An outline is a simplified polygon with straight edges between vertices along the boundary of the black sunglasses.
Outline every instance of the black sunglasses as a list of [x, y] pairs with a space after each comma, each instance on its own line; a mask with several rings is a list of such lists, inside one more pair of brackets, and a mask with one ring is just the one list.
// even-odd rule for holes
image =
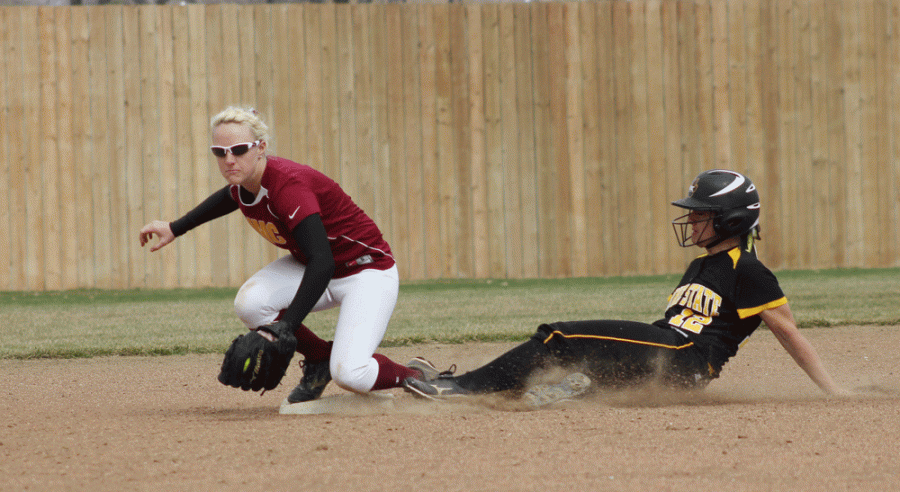
[[210, 148], [213, 154], [217, 157], [224, 158], [229, 152], [235, 156], [240, 156], [248, 152], [251, 148], [260, 144], [262, 140], [257, 140], [255, 141], [235, 144], [229, 147], [217, 146], [211, 146]]

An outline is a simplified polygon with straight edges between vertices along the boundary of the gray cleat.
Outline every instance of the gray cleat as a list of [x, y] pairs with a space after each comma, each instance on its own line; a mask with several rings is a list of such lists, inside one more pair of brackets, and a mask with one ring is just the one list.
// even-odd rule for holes
[[523, 400], [528, 406], [537, 408], [558, 402], [571, 400], [576, 397], [585, 393], [591, 383], [590, 379], [585, 375], [581, 373], [572, 373], [558, 383], [543, 384], [530, 388], [523, 396]]
[[437, 378], [440, 372], [431, 362], [421, 357], [415, 357], [406, 364], [406, 367], [420, 372], [422, 375], [421, 379], [424, 381], [429, 381]]

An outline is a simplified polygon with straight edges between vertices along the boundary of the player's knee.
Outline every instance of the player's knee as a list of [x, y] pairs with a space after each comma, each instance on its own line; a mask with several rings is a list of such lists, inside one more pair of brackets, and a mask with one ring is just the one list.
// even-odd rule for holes
[[371, 384], [366, 383], [366, 380], [370, 370], [367, 361], [363, 363], [339, 362], [332, 361], [330, 368], [333, 382], [342, 389], [353, 392], [364, 393], [370, 390]]
[[238, 292], [235, 298], [234, 304], [235, 314], [248, 328], [253, 329], [272, 322], [277, 318], [277, 312], [267, 307], [268, 293], [255, 282], [251, 280], [245, 283]]

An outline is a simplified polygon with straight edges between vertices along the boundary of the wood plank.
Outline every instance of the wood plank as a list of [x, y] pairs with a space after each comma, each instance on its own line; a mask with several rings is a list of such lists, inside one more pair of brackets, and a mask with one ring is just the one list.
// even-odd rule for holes
[[811, 172], [814, 182], [811, 188], [812, 213], [816, 219], [816, 226], [814, 230], [812, 268], [822, 268], [830, 263], [833, 249], [832, 244], [834, 240], [833, 229], [834, 225], [829, 211], [834, 208], [829, 188], [831, 175], [836, 164], [831, 158], [829, 151], [829, 137], [828, 130], [830, 123], [827, 101], [827, 82], [832, 75], [828, 72], [827, 57], [830, 41], [827, 34], [825, 2], [809, 2], [810, 40], [810, 94], [812, 119], [810, 124]]
[[860, 31], [862, 27], [859, 0], [848, 0], [841, 3], [843, 10], [841, 17], [843, 30], [845, 34], [843, 46], [844, 102], [844, 117], [846, 128], [846, 153], [845, 157], [847, 165], [846, 178], [846, 221], [847, 227], [846, 246], [848, 266], [862, 266], [866, 247], [865, 218], [866, 208], [863, 196], [862, 175], [863, 157], [861, 153], [861, 145], [864, 140], [861, 98], [863, 97], [862, 84], [862, 71], [861, 58], [863, 47], [863, 41]]
[[705, 0], [694, 3], [694, 25], [693, 38], [695, 45], [694, 51], [696, 55], [695, 64], [697, 76], [695, 90], [695, 94], [697, 105], [697, 123], [698, 127], [697, 140], [698, 156], [703, 169], [716, 168], [714, 117], [714, 90], [712, 41], [713, 37], [710, 0]]
[[294, 144], [291, 134], [293, 122], [293, 114], [292, 107], [294, 103], [292, 96], [295, 91], [291, 84], [291, 63], [299, 50], [297, 45], [293, 44], [291, 30], [302, 30], [302, 26], [289, 25], [289, 14], [292, 4], [279, 3], [272, 5], [269, 15], [271, 24], [270, 28], [272, 33], [281, 33], [278, 37], [265, 41], [270, 50], [270, 66], [271, 82], [260, 87], [258, 92], [268, 92], [268, 95], [260, 96], [266, 98], [271, 108], [267, 110], [271, 125], [278, 130], [273, 137], [275, 146], [274, 153], [293, 160], [299, 160], [294, 149]]
[[[797, 211], [792, 228], [798, 239], [798, 265], [805, 269], [814, 267], [814, 253], [819, 240], [820, 218], [816, 213], [816, 202], [811, 198], [815, 196], [814, 155], [812, 147], [812, 123], [814, 119], [812, 112], [812, 62], [814, 55], [812, 51], [812, 38], [810, 12], [810, 0], [794, 0], [793, 8], [794, 16], [794, 29], [796, 36], [794, 57], [795, 61], [797, 128], [795, 178], [796, 185], [794, 201]], [[810, 228], [808, 224], [817, 224]]]
[[310, 74], [306, 68], [308, 63], [307, 54], [311, 51], [306, 42], [307, 34], [307, 9], [305, 4], [291, 4], [286, 6], [288, 19], [287, 25], [291, 27], [284, 32], [288, 35], [288, 44], [291, 48], [289, 52], [288, 72], [291, 108], [289, 141], [291, 145], [289, 154], [291, 159], [307, 165], [311, 165], [308, 152], [307, 114], [309, 110], [310, 89], [309, 84]]
[[435, 111], [437, 118], [436, 148], [439, 177], [439, 233], [441, 250], [438, 254], [442, 261], [441, 277], [452, 278], [457, 277], [458, 246], [454, 208], [456, 200], [455, 171], [456, 148], [453, 144], [452, 120], [453, 120], [452, 90], [453, 85], [451, 67], [451, 33], [450, 4], [434, 7], [435, 57]]
[[632, 135], [631, 142], [632, 167], [630, 175], [622, 177], [630, 182], [626, 189], [629, 197], [626, 203], [633, 212], [629, 213], [630, 223], [632, 242], [626, 251], [630, 251], [635, 258], [635, 273], [650, 271], [654, 262], [652, 243], [655, 237], [652, 233], [656, 226], [652, 212], [656, 196], [648, 192], [651, 188], [651, 169], [648, 113], [650, 109], [649, 103], [647, 45], [646, 4], [629, 2], [627, 6], [628, 39], [630, 80], [628, 97], [631, 102], [629, 131]]
[[793, 5], [786, 1], [773, 6], [776, 29], [775, 67], [777, 80], [777, 94], [772, 99], [777, 115], [775, 119], [779, 136], [779, 146], [773, 152], [772, 158], [768, 160], [766, 189], [770, 194], [772, 205], [782, 212], [777, 215], [781, 230], [778, 249], [781, 253], [783, 264], [796, 264], [798, 260], [798, 234], [792, 222], [798, 215], [796, 181], [797, 147], [797, 110], [795, 77], [796, 73], [794, 54], [796, 50]]
[[580, 31], [580, 20], [578, 3], [562, 4], [562, 38], [564, 42], [566, 67], [564, 88], [565, 94], [565, 127], [569, 182], [567, 191], [570, 217], [569, 223], [571, 242], [568, 275], [583, 277], [588, 275], [587, 260], [589, 248], [587, 242], [587, 220], [589, 201], [585, 187], [586, 182], [584, 147], [585, 136], [584, 131], [583, 78], [582, 37]]
[[[2, 127], [7, 136], [7, 144], [9, 159], [4, 159], [8, 172], [6, 179], [16, 179], [20, 183], [25, 176], [27, 164], [25, 160], [27, 139], [33, 131], [26, 125], [25, 114], [25, 98], [33, 84], [28, 83], [36, 79], [26, 77], [26, 60], [35, 60], [33, 52], [26, 43], [25, 32], [35, 32], [33, 18], [36, 11], [32, 8], [10, 8], [4, 10], [8, 13], [3, 29], [9, 42], [2, 44], [7, 66], [12, 69], [2, 72], [7, 76], [6, 99], [9, 121]], [[26, 269], [26, 256], [28, 235], [23, 233], [16, 235], [10, 234], [9, 261], [2, 266], [8, 274], [5, 282], [11, 290], [27, 290]], [[8, 184], [6, 196], [9, 211], [8, 226], [10, 231], [27, 231], [26, 186]]]
[[781, 68], [779, 55], [778, 6], [775, 2], [762, 5], [760, 13], [761, 31], [764, 37], [763, 46], [764, 51], [761, 75], [762, 84], [762, 106], [761, 119], [763, 131], [763, 157], [758, 175], [754, 180], [762, 195], [768, 197], [762, 199], [767, 205], [769, 212], [767, 219], [768, 235], [776, 241], [778, 247], [768, 248], [761, 254], [768, 267], [775, 269], [783, 268], [787, 245], [782, 243], [784, 218], [780, 209], [780, 192], [782, 184], [778, 177], [780, 150], [782, 146], [779, 119], [779, 78]]
[[37, 103], [33, 113], [35, 138], [30, 141], [28, 160], [31, 164], [26, 171], [28, 190], [43, 190], [43, 194], [29, 193], [29, 213], [27, 233], [33, 235], [29, 241], [30, 266], [31, 284], [40, 289], [60, 290], [61, 286], [61, 273], [62, 263], [60, 243], [44, 241], [44, 234], [50, 237], [60, 237], [62, 227], [60, 215], [52, 211], [60, 210], [60, 168], [58, 148], [59, 132], [57, 108], [57, 83], [56, 62], [54, 57], [55, 33], [57, 29], [69, 29], [68, 25], [63, 26], [58, 23], [55, 15], [56, 9], [41, 6], [38, 10], [38, 77], [39, 85], [38, 98], [31, 100]]
[[[895, 238], [900, 237], [900, 201], [897, 190], [900, 190], [900, 139], [895, 136], [900, 128], [900, 92], [895, 88], [890, 91], [888, 102], [890, 138], [889, 159], [889, 177], [886, 181], [889, 195], [889, 213], [886, 220], [887, 224], [886, 234], [888, 238]], [[893, 33], [900, 32], [900, 6], [896, 3], [890, 3], [886, 16], [888, 20], [888, 32]], [[895, 43], [891, 43], [886, 70], [895, 74], [900, 68], [900, 50]], [[889, 240], [886, 256], [893, 266], [900, 264], [900, 247], [896, 241]]]
[[868, 238], [864, 263], [883, 267], [887, 266], [886, 257], [889, 242], [895, 242], [897, 237], [886, 237], [886, 222], [890, 200], [886, 186], [889, 181], [887, 140], [888, 118], [886, 111], [889, 98], [887, 85], [894, 83], [894, 75], [883, 71], [888, 65], [885, 48], [887, 34], [886, 11], [883, 2], [872, 1], [861, 4], [866, 34], [866, 50], [862, 55], [866, 94], [863, 100], [865, 121], [862, 132], [868, 136], [865, 143], [862, 175], [865, 195], [875, 198], [867, 203], [864, 223]]
[[514, 41], [515, 45], [516, 89], [516, 111], [520, 124], [518, 134], [518, 146], [519, 180], [521, 188], [522, 243], [522, 276], [527, 277], [537, 277], [541, 275], [539, 240], [539, 226], [537, 188], [536, 123], [535, 119], [534, 90], [532, 75], [535, 61], [534, 48], [532, 42], [533, 20], [542, 12], [538, 4], [516, 4], [512, 7], [515, 13]]
[[699, 140], [702, 132], [700, 112], [700, 102], [698, 92], [704, 90], [699, 86], [700, 82], [698, 72], [701, 68], [698, 52], [697, 25], [697, 13], [695, 5], [681, 2], [677, 4], [679, 64], [681, 111], [680, 116], [683, 129], [682, 136], [682, 183], [689, 183], [699, 172], [708, 168], [704, 161]]
[[482, 9], [480, 5], [469, 4], [465, 5], [465, 17], [468, 48], [465, 61], [468, 78], [467, 104], [468, 108], [468, 125], [465, 129], [469, 137], [468, 155], [469, 167], [462, 173], [468, 177], [462, 183], [467, 186], [471, 198], [471, 258], [473, 274], [476, 278], [484, 278], [488, 276], [489, 268], [489, 223], [487, 203], [487, 185], [485, 129], [486, 120], [484, 97], [486, 83], [484, 69], [484, 47], [482, 23]]
[[421, 104], [422, 96], [419, 78], [419, 57], [420, 45], [418, 41], [418, 6], [411, 5], [400, 8], [400, 24], [403, 41], [402, 46], [403, 107], [403, 116], [404, 145], [402, 165], [406, 168], [407, 212], [406, 222], [408, 241], [408, 250], [406, 278], [420, 280], [424, 278], [425, 270], [424, 227], [423, 206], [424, 200], [421, 128]]
[[601, 207], [599, 215], [600, 238], [599, 247], [602, 251], [600, 275], [616, 275], [620, 270], [619, 259], [618, 238], [611, 231], [618, 231], [618, 206], [616, 189], [618, 161], [617, 148], [616, 105], [616, 80], [617, 68], [614, 55], [614, 27], [613, 2], [598, 2], [597, 7], [597, 65], [599, 72], [597, 81], [598, 104], [598, 120], [601, 132], [598, 153], [599, 190]]
[[[124, 8], [119, 6], [113, 6], [102, 9], [105, 15], [103, 21], [107, 28], [104, 46], [108, 47], [105, 79], [107, 83], [105, 90], [110, 154], [116, 157], [109, 161], [109, 178], [111, 218], [110, 283], [112, 288], [122, 288], [131, 287], [130, 278], [130, 255], [132, 250], [136, 249], [133, 244], [136, 232], [130, 232], [128, 220], [130, 213], [127, 197], [127, 168], [126, 140], [127, 130], [126, 126], [124, 78], [125, 51], [124, 32], [125, 27]], [[142, 250], [133, 254], [146, 255], [146, 251]]]
[[616, 135], [615, 160], [615, 177], [613, 185], [616, 212], [612, 230], [618, 231], [613, 247], [620, 259], [619, 264], [615, 271], [616, 275], [633, 275], [637, 270], [635, 228], [646, 227], [647, 223], [638, 225], [637, 214], [633, 201], [636, 191], [632, 174], [636, 165], [636, 150], [634, 146], [634, 130], [631, 125], [634, 118], [634, 103], [631, 91], [632, 83], [630, 42], [631, 36], [627, 2], [615, 2], [612, 7], [613, 37], [613, 47], [612, 58], [615, 69], [614, 90], [615, 98], [614, 130]]
[[307, 147], [305, 151], [305, 160], [307, 164], [319, 170], [324, 169], [323, 155], [324, 135], [323, 125], [326, 117], [322, 95], [324, 90], [324, 78], [321, 41], [323, 34], [321, 29], [322, 19], [322, 6], [309, 4], [303, 6], [305, 11], [305, 32], [306, 62], [305, 66], [307, 95], [306, 108], [306, 123]]
[[342, 6], [337, 9], [335, 18], [336, 32], [336, 68], [337, 78], [336, 83], [338, 118], [335, 137], [338, 145], [337, 161], [334, 165], [339, 174], [332, 176], [351, 197], [357, 196], [357, 181], [359, 174], [360, 159], [358, 155], [357, 146], [366, 143], [356, 136], [356, 122], [358, 118], [356, 111], [358, 93], [355, 89], [357, 73], [358, 71], [355, 64], [356, 52], [367, 45], [356, 38], [355, 24], [356, 6]]
[[487, 277], [496, 278], [505, 278], [508, 270], [505, 245], [507, 241], [507, 219], [505, 215], [503, 195], [506, 191], [504, 182], [502, 100], [500, 21], [500, 6], [496, 4], [484, 4], [481, 9], [482, 31], [481, 37], [483, 58], [482, 68], [483, 76], [484, 150], [485, 186], [485, 240], [487, 247], [486, 263]]
[[548, 191], [554, 204], [551, 233], [556, 236], [554, 245], [547, 250], [554, 255], [551, 261], [553, 276], [560, 277], [572, 275], [572, 253], [573, 239], [571, 222], [573, 214], [571, 196], [572, 177], [569, 162], [569, 144], [566, 131], [567, 102], [565, 28], [563, 17], [563, 3], [548, 4], [547, 14], [549, 49], [548, 57], [549, 81], [548, 99], [549, 103], [550, 145], [549, 161], [546, 169], [553, 177], [547, 181]]
[[29, 193], [28, 190], [40, 188], [41, 184], [38, 169], [40, 143], [39, 138], [39, 116], [37, 107], [40, 100], [40, 74], [39, 63], [33, 62], [40, 59], [40, 44], [38, 14], [38, 9], [33, 7], [25, 7], [20, 10], [21, 19], [20, 30], [22, 65], [21, 78], [13, 80], [14, 75], [10, 73], [11, 83], [18, 82], [14, 87], [22, 87], [21, 98], [14, 103], [15, 113], [23, 123], [23, 128], [13, 141], [18, 143], [19, 152], [16, 161], [16, 172], [11, 174], [24, 181], [25, 186], [15, 186], [14, 202], [22, 204], [17, 226], [14, 230], [23, 231], [24, 240], [20, 242], [22, 246], [14, 257], [18, 259], [21, 268], [18, 283], [23, 290], [42, 290], [44, 286], [43, 248], [41, 243], [27, 231], [39, 231], [41, 196], [37, 193]]
[[93, 194], [90, 174], [94, 162], [87, 162], [88, 156], [93, 159], [90, 110], [88, 59], [87, 53], [88, 33], [86, 9], [61, 9], [56, 12], [55, 42], [52, 47], [56, 61], [56, 105], [58, 136], [56, 144], [59, 158], [58, 176], [59, 202], [58, 214], [62, 231], [73, 228], [78, 232], [61, 232], [58, 242], [60, 250], [60, 262], [59, 283], [62, 289], [74, 286], [90, 287], [95, 277], [93, 269], [93, 235], [95, 214], [91, 198]]
[[473, 225], [473, 198], [469, 187], [472, 180], [472, 143], [469, 76], [467, 64], [471, 47], [466, 36], [467, 22], [467, 10], [464, 4], [451, 4], [450, 9], [450, 44], [453, 48], [450, 52], [452, 125], [454, 153], [455, 159], [454, 182], [456, 189], [455, 212], [452, 220], [455, 225], [454, 232], [457, 236], [458, 260], [455, 275], [465, 278], [475, 277]]
[[539, 277], [554, 277], [558, 275], [558, 251], [562, 237], [558, 237], [556, 210], [558, 205], [555, 201], [553, 144], [550, 130], [553, 124], [550, 108], [551, 72], [557, 67], [551, 66], [550, 53], [550, 40], [552, 35], [549, 24], [549, 5], [541, 3], [534, 5], [532, 13], [533, 66], [534, 144], [535, 149], [536, 195], [537, 210]]
[[[277, 15], [276, 10], [279, 4], [254, 4], [246, 9], [242, 13], [252, 13], [253, 24], [252, 39], [253, 44], [247, 47], [246, 53], [247, 59], [253, 59], [254, 77], [250, 82], [253, 86], [248, 88], [248, 100], [264, 117], [272, 132], [276, 135], [285, 129], [274, 119], [276, 106], [279, 102], [275, 97], [275, 73], [274, 58], [281, 32], [276, 38], [274, 19]], [[279, 153], [278, 143], [282, 140], [273, 138], [270, 144], [270, 151], [277, 155], [290, 155]]]
[[439, 277], [443, 269], [441, 254], [443, 247], [440, 241], [440, 183], [438, 137], [438, 114], [436, 78], [437, 62], [437, 49], [435, 35], [435, 20], [432, 8], [419, 7], [417, 11], [418, 17], [419, 66], [420, 70], [419, 77], [421, 88], [421, 113], [422, 179], [424, 190], [422, 213], [425, 227], [424, 234], [425, 266], [424, 277], [430, 279]]
[[[151, 194], [153, 190], [143, 188], [144, 171], [142, 167], [143, 132], [141, 108], [141, 85], [140, 32], [139, 9], [122, 9], [122, 34], [123, 56], [122, 77], [123, 85], [124, 139], [125, 154], [124, 172], [121, 178], [124, 187], [122, 197], [127, 208], [126, 230], [130, 232], [137, 231], [146, 223], [143, 215], [145, 194]], [[146, 251], [134, 252], [131, 244], [123, 245], [128, 254], [126, 264], [129, 270], [125, 283], [130, 286], [146, 286], [145, 270], [147, 264]]]
[[581, 42], [581, 78], [583, 86], [581, 106], [583, 135], [582, 139], [583, 145], [582, 156], [584, 201], [585, 209], [583, 240], [586, 247], [585, 270], [586, 275], [593, 276], [603, 275], [603, 259], [606, 253], [600, 246], [604, 233], [601, 224], [601, 218], [608, 208], [602, 187], [601, 162], [602, 155], [601, 144], [602, 140], [601, 133], [606, 127], [606, 122], [601, 120], [600, 94], [602, 85], [601, 72], [605, 72], [608, 68], [598, 66], [599, 52], [606, 47], [601, 45], [598, 34], [598, 13], [600, 2], [583, 2], [578, 4]]
[[[162, 187], [161, 182], [161, 161], [158, 153], [160, 120], [159, 101], [160, 92], [159, 77], [159, 8], [155, 6], [142, 6], [137, 8], [136, 18], [135, 43], [130, 52], [134, 57], [135, 73], [140, 79], [128, 87], [134, 91], [132, 100], [137, 106], [137, 111], [131, 115], [140, 119], [132, 124], [140, 129], [141, 139], [133, 144], [139, 149], [129, 175], [129, 199], [139, 204], [132, 217], [132, 234], [145, 224], [160, 217]], [[161, 250], [155, 255], [136, 255], [137, 263], [132, 269], [140, 287], [153, 287], [161, 285], [161, 273], [166, 260], [174, 259], [170, 251]]]
[[[105, 181], [107, 175], [97, 176], [97, 140], [96, 119], [92, 115], [93, 98], [90, 73], [91, 62], [90, 55], [91, 30], [89, 11], [85, 9], [74, 9], [70, 12], [72, 25], [71, 38], [58, 38], [59, 43], [72, 43], [72, 58], [66, 63], [60, 56], [58, 74], [72, 73], [72, 84], [70, 88], [59, 87], [60, 101], [60, 128], [70, 132], [73, 138], [69, 146], [60, 141], [60, 156], [71, 155], [72, 159], [62, 159], [63, 166], [70, 162], [75, 165], [78, 186], [61, 190], [64, 203], [74, 204], [78, 211], [91, 210], [90, 215], [79, 217], [75, 211], [64, 213], [63, 224], [79, 223], [83, 228], [78, 237], [63, 242], [65, 248], [63, 282], [64, 288], [79, 287], [95, 287], [97, 281], [95, 234], [101, 217], [94, 197], [103, 191], [99, 184]], [[62, 103], [62, 98], [69, 98], [71, 102], [67, 109]], [[64, 114], [71, 110], [71, 118]]]
[[662, 24], [661, 0], [648, 0], [644, 20], [646, 28], [646, 74], [647, 114], [648, 190], [649, 198], [647, 219], [650, 223], [646, 229], [649, 233], [645, 241], [650, 262], [643, 271], [658, 274], [667, 273], [669, 269], [668, 262], [669, 250], [673, 249], [670, 220], [673, 216], [670, 203], [675, 198], [669, 196], [666, 175], [668, 166], [666, 147], [660, 144], [666, 140], [667, 123], [665, 93], [666, 80], [664, 70], [665, 64], [663, 31]]
[[846, 202], [847, 196], [846, 178], [847, 168], [847, 131], [844, 104], [845, 76], [843, 67], [845, 54], [843, 48], [846, 34], [843, 24], [843, 2], [825, 2], [824, 34], [827, 41], [825, 58], [827, 78], [825, 87], [827, 104], [828, 124], [827, 130], [830, 161], [832, 164], [829, 176], [831, 204], [826, 220], [832, 225], [831, 236], [828, 246], [832, 254], [831, 264], [838, 267], [845, 267], [849, 265], [846, 244], [848, 231]]
[[[159, 114], [157, 158], [159, 163], [160, 191], [160, 200], [157, 217], [174, 217], [177, 212], [174, 205], [179, 192], [178, 167], [176, 156], [181, 154], [176, 148], [176, 135], [178, 131], [176, 123], [175, 90], [174, 32], [173, 17], [174, 12], [172, 8], [156, 7], [155, 11], [159, 34], [157, 60], [159, 95], [157, 105]], [[165, 248], [165, 256], [159, 256], [163, 260], [160, 277], [154, 286], [173, 288], [179, 286], [178, 252], [177, 248]]]
[[710, 27], [712, 43], [710, 53], [711, 57], [710, 62], [712, 90], [712, 137], [714, 157], [713, 167], [729, 169], [733, 169], [731, 145], [731, 126], [732, 119], [729, 94], [730, 94], [729, 78], [730, 64], [728, 48], [729, 48], [728, 11], [731, 7], [737, 8], [741, 7], [740, 2], [730, 2], [726, 0], [710, 0]]
[[[212, 14], [212, 7], [196, 6], [188, 6], [189, 40], [191, 111], [190, 126], [191, 132], [194, 137], [190, 151], [193, 180], [193, 194], [184, 194], [184, 199], [179, 201], [179, 209], [176, 215], [180, 217], [207, 197], [213, 190], [215, 176], [219, 174], [209, 150], [210, 141], [209, 118], [213, 110], [211, 106], [209, 82], [214, 81], [209, 77], [208, 64], [213, 55], [208, 50], [211, 40], [207, 38], [208, 23], [218, 20]], [[180, 238], [179, 243], [184, 243], [194, 253], [182, 259], [182, 265], [194, 271], [183, 279], [197, 287], [207, 287], [213, 285], [212, 240], [212, 224], [192, 230], [189, 237]]]
[[[56, 272], [47, 271], [48, 287], [57, 290], [70, 285], [78, 285], [80, 271], [85, 277], [93, 275], [90, 255], [82, 263], [78, 261], [79, 243], [91, 244], [92, 216], [76, 222], [76, 209], [80, 211], [90, 210], [90, 182], [79, 179], [85, 173], [76, 162], [91, 154], [90, 142], [85, 133], [90, 127], [89, 117], [85, 117], [84, 108], [88, 100], [83, 91], [79, 93], [77, 98], [72, 97], [74, 88], [82, 91], [87, 70], [80, 70], [73, 74], [73, 66], [86, 67], [84, 22], [74, 21], [71, 9], [55, 9], [52, 31], [45, 47], [50, 51], [49, 70], [54, 74], [55, 80], [49, 96], [53, 108], [44, 108], [45, 113], [49, 111], [56, 120], [51, 126], [56, 130], [51, 143], [54, 148], [56, 162], [49, 169], [58, 175], [44, 177], [45, 184], [57, 188], [55, 209], [45, 210], [45, 215], [51, 215], [51, 234], [59, 239], [54, 247], [47, 247], [47, 252], [56, 258], [48, 266], [54, 265]], [[78, 230], [75, 234], [63, 232], [74, 227]], [[77, 118], [79, 127], [73, 127], [73, 117]], [[85, 182], [88, 184], [86, 193], [82, 192]], [[77, 145], [77, 155], [72, 154]]]
[[341, 86], [340, 75], [338, 71], [338, 55], [336, 15], [336, 5], [333, 3], [321, 4], [320, 30], [321, 56], [320, 60], [322, 75], [321, 91], [322, 111], [321, 131], [322, 159], [320, 170], [333, 179], [341, 180], [340, 133], [340, 90]]
[[[0, 72], [4, 78], [4, 84], [0, 85], [0, 105], [3, 109], [0, 113], [0, 144], [0, 155], [9, 156], [15, 155], [8, 137], [15, 132], [21, 133], [21, 127], [17, 124], [18, 130], [12, 130], [13, 123], [10, 112], [14, 98], [12, 86], [8, 82], [7, 75], [20, 65], [21, 60], [17, 57], [17, 50], [13, 48], [14, 42], [12, 36], [19, 31], [12, 24], [18, 24], [18, 12], [10, 7], [0, 7]], [[15, 206], [12, 200], [13, 192], [11, 184], [11, 159], [3, 159], [0, 163], [0, 189], [8, 191], [0, 194], [0, 228], [11, 232], [14, 219], [13, 215]], [[16, 289], [12, 266], [13, 262], [12, 251], [16, 244], [22, 242], [18, 238], [13, 239], [14, 234], [1, 234], [0, 239], [0, 290], [7, 291]]]
[[878, 209], [878, 224], [872, 227], [878, 231], [879, 253], [877, 258], [869, 257], [866, 263], [887, 267], [894, 265], [890, 258], [896, 258], [898, 230], [896, 223], [892, 223], [892, 209], [900, 206], [897, 192], [900, 188], [892, 187], [891, 170], [893, 153], [891, 147], [894, 133], [892, 123], [892, 110], [896, 109], [892, 100], [893, 87], [895, 86], [894, 75], [897, 65], [893, 64], [892, 52], [895, 48], [894, 27], [891, 23], [891, 8], [886, 2], [876, 1], [874, 5], [874, 42], [876, 47], [875, 74], [877, 83], [876, 92], [873, 102], [876, 112], [877, 156], [868, 172], [869, 179], [875, 180]]
[[727, 167], [742, 173], [748, 174], [748, 135], [747, 94], [751, 89], [749, 85], [747, 76], [749, 63], [747, 49], [748, 36], [745, 15], [745, 2], [726, 2], [726, 31], [727, 51], [725, 55], [728, 61], [727, 72], [729, 118], [727, 135], [729, 152], [728, 159], [729, 163]]
[[523, 271], [522, 223], [523, 219], [521, 196], [521, 157], [519, 153], [519, 135], [521, 128], [518, 115], [516, 69], [516, 45], [515, 32], [517, 12], [511, 4], [497, 5], [495, 29], [497, 85], [496, 97], [497, 101], [498, 134], [492, 136], [492, 140], [499, 149], [499, 155], [493, 155], [496, 150], [491, 152], [490, 160], [496, 160], [500, 168], [500, 185], [502, 192], [498, 205], [501, 209], [502, 219], [502, 232], [503, 240], [501, 245], [504, 261], [504, 278], [521, 278]]

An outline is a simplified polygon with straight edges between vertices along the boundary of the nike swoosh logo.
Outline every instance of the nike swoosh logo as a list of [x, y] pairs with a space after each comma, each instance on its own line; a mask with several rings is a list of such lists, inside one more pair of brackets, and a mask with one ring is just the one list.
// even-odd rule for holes
[[292, 214], [290, 214], [288, 218], [291, 219], [295, 218], [294, 217], [301, 207], [299, 205], [294, 211]]

